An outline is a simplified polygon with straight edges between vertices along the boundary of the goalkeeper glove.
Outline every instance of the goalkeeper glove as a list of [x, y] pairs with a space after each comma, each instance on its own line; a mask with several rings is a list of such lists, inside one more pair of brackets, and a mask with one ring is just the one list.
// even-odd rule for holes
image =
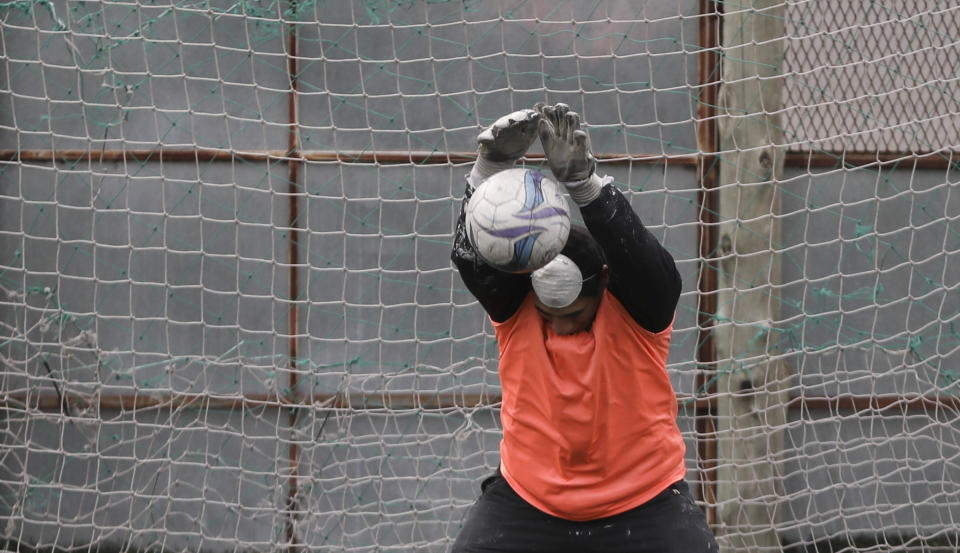
[[524, 155], [537, 136], [540, 113], [532, 109], [524, 109], [502, 116], [478, 135], [478, 157], [468, 179], [473, 188], [497, 172], [513, 168], [517, 160]]
[[547, 160], [547, 164], [557, 180], [565, 186], [576, 203], [582, 206], [588, 204], [599, 195], [605, 180], [595, 175], [596, 161], [591, 151], [589, 137], [580, 127], [580, 116], [575, 112], [571, 111], [566, 104], [559, 103], [554, 106], [539, 105], [535, 106], [541, 117], [538, 131]]

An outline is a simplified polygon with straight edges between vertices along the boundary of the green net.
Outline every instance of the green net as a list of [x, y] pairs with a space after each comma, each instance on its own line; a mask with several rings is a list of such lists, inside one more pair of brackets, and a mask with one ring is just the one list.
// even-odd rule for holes
[[[541, 102], [566, 102], [582, 115], [601, 165], [676, 260], [684, 282], [668, 366], [681, 408], [679, 424], [687, 442], [688, 476], [723, 545], [733, 550], [956, 550], [960, 505], [960, 339], [957, 61], [960, 9], [948, 2], [765, 3], [758, 12], [753, 4], [601, 0], [587, 2], [491, 1], [26, 1], [0, 2], [0, 529], [8, 550], [130, 547], [158, 551], [446, 551], [499, 455], [497, 350], [491, 326], [449, 262], [452, 232], [478, 132], [503, 114]], [[733, 75], [732, 64], [760, 65], [759, 89], [780, 87], [774, 102], [738, 106], [728, 93], [751, 79]], [[782, 30], [782, 40], [766, 41], [727, 22], [738, 16], [767, 19]], [[755, 116], [766, 116], [778, 139], [738, 142]], [[756, 172], [741, 160], [768, 146], [775, 152], [770, 172]], [[767, 449], [739, 448], [745, 432], [766, 436]], [[754, 236], [762, 246], [746, 250], [730, 236]], [[749, 194], [760, 187], [776, 192], [770, 204]], [[543, 167], [538, 145], [525, 163]]]

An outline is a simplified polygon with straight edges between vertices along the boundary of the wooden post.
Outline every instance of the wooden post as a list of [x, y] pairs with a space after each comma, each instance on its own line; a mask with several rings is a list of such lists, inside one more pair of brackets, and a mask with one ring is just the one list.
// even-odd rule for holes
[[784, 154], [781, 120], [783, 41], [785, 5], [781, 0], [747, 0], [725, 4], [722, 19], [722, 81], [719, 94], [719, 230], [716, 322], [714, 340], [717, 363], [717, 491], [718, 521], [715, 529], [723, 552], [781, 551], [775, 528], [782, 486], [780, 465], [789, 386], [789, 369], [776, 358], [779, 337], [773, 326], [779, 315], [780, 260], [776, 250], [780, 244], [778, 180], [782, 173]]

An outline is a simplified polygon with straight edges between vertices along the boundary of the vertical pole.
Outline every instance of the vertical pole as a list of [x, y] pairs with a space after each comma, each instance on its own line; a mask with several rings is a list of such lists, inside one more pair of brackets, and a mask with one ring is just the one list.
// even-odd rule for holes
[[717, 416], [718, 456], [717, 473], [718, 537], [723, 551], [749, 552], [781, 550], [777, 534], [778, 498], [782, 497], [781, 464], [789, 386], [789, 370], [778, 358], [778, 335], [774, 326], [779, 317], [780, 260], [777, 251], [780, 242], [778, 182], [782, 174], [785, 148], [780, 113], [782, 109], [785, 4], [780, 0], [747, 0], [738, 4], [728, 4], [722, 17], [722, 82], [719, 95], [719, 201], [720, 209], [716, 320], [713, 342], [717, 358]]
[[[300, 294], [299, 283], [299, 210], [299, 192], [298, 188], [300, 161], [298, 114], [298, 71], [297, 54], [298, 44], [296, 23], [289, 23], [288, 31], [287, 67], [290, 85], [288, 100], [289, 127], [288, 132], [288, 226], [289, 230], [288, 253], [288, 294], [290, 301], [288, 316], [288, 364], [289, 374], [288, 391], [290, 438], [288, 453], [289, 472], [286, 517], [286, 537], [289, 553], [296, 553], [298, 549], [296, 530], [299, 507], [297, 498], [298, 490], [299, 456], [296, 427], [300, 410], [297, 405], [298, 389], [298, 314], [297, 301]], [[293, 0], [291, 13], [296, 13], [295, 0]]]
[[712, 333], [716, 305], [717, 273], [714, 261], [717, 244], [717, 225], [719, 209], [716, 189], [718, 175], [716, 110], [719, 78], [719, 5], [713, 0], [700, 0], [698, 75], [699, 92], [697, 134], [700, 155], [698, 161], [699, 205], [698, 245], [700, 261], [698, 280], [698, 325], [699, 331], [697, 357], [698, 371], [696, 376], [695, 391], [697, 396], [705, 395], [708, 401], [696, 401], [695, 428], [697, 437], [699, 486], [698, 497], [708, 505], [706, 512], [708, 523], [714, 528], [716, 524], [716, 413], [713, 401], [716, 391], [713, 375], [715, 371], [715, 354]]

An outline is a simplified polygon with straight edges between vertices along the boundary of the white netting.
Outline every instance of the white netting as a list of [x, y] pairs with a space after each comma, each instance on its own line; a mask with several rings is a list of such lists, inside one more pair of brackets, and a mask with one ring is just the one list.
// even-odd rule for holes
[[[0, 528], [7, 550], [131, 548], [176, 551], [445, 551], [483, 479], [498, 463], [496, 348], [490, 326], [449, 262], [451, 234], [477, 133], [504, 113], [540, 102], [566, 102], [582, 114], [602, 166], [677, 260], [684, 282], [669, 366], [679, 398], [691, 481], [725, 549], [803, 551], [956, 550], [960, 520], [960, 337], [959, 124], [960, 7], [944, 2], [768, 2], [769, 12], [729, 3], [611, 0], [547, 2], [517, 0], [88, 2], [0, 2]], [[756, 113], [779, 116], [787, 162], [774, 180], [743, 172], [739, 181], [777, 189], [776, 234], [756, 253], [731, 248], [712, 228], [756, 222], [711, 204], [710, 181], [720, 195], [738, 185], [716, 179], [715, 167], [758, 146], [745, 143], [714, 157], [716, 129]], [[782, 76], [782, 104], [725, 112], [715, 91], [750, 39], [723, 25], [723, 18], [748, 13], [773, 17], [783, 29], [783, 57], [764, 69]], [[790, 373], [774, 383], [780, 402], [769, 404], [737, 377], [772, 362]], [[744, 319], [730, 306], [763, 287], [774, 320]], [[753, 457], [728, 448], [750, 431], [769, 436], [767, 453]], [[731, 325], [751, 335], [738, 351], [716, 358]], [[778, 259], [778, 271], [746, 273], [762, 255]], [[755, 418], [752, 427], [726, 409], [727, 402]]]

